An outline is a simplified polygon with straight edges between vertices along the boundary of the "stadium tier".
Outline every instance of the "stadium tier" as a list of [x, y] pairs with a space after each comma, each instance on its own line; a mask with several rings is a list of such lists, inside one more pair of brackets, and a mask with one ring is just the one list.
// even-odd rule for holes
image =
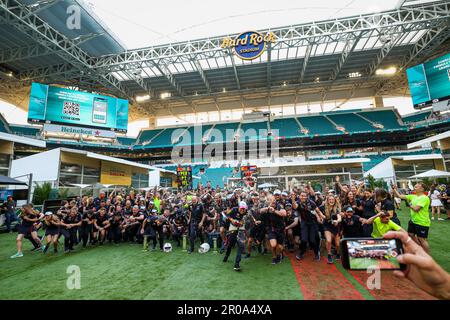
[[415, 113], [410, 115], [404, 116], [402, 119], [404, 123], [413, 123], [421, 121], [423, 121], [429, 118], [432, 113], [432, 111], [431, 110], [427, 110], [427, 111]]
[[[150, 149], [168, 149], [178, 142], [178, 146], [234, 142], [238, 136], [243, 135], [239, 141], [246, 142], [253, 140], [267, 139], [270, 132], [274, 139], [287, 140], [365, 134], [403, 132], [416, 128], [427, 128], [434, 125], [444, 124], [450, 121], [448, 117], [429, 119], [431, 112], [422, 112], [402, 117], [392, 108], [382, 108], [374, 110], [356, 110], [331, 112], [293, 117], [276, 118], [271, 121], [247, 122], [232, 122], [208, 124], [193, 126], [183, 126], [153, 129], [142, 129], [137, 138], [118, 136], [116, 144], [95, 144], [86, 142], [86, 146], [103, 148], [143, 150]], [[37, 126], [9, 125], [3, 119], [0, 123], [0, 131], [39, 139], [40, 130]], [[61, 140], [57, 144], [74, 144], [69, 141]]]

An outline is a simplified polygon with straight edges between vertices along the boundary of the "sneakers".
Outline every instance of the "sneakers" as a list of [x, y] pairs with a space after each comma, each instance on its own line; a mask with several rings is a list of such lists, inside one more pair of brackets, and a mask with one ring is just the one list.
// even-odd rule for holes
[[333, 264], [333, 256], [330, 254], [328, 254], [327, 257], [327, 263], [329, 264]]
[[251, 256], [248, 252], [244, 257], [244, 259], [247, 259], [251, 257]]
[[316, 254], [314, 259], [316, 260], [314, 261], [320, 261], [321, 257], [320, 252]]
[[281, 263], [282, 259], [282, 255], [277, 255], [276, 260], [277, 265], [279, 263]]
[[440, 218], [438, 218], [438, 221], [444, 221], [446, 219]]
[[302, 254], [298, 254], [300, 255], [296, 255], [295, 259], [296, 257], [296, 260], [300, 260], [299, 261], [303, 259], [304, 257], [304, 255]]
[[341, 259], [340, 254], [336, 254], [335, 258], [336, 260], [340, 260]]
[[277, 258], [273, 258], [272, 261], [272, 265], [278, 264], [277, 263]]
[[434, 216], [433, 218], [432, 216], [431, 220], [435, 220]]
[[234, 270], [236, 271], [240, 271], [241, 269], [239, 264], [237, 264], [234, 266]]
[[19, 254], [19, 252], [15, 254], [10, 257], [11, 259], [23, 257], [23, 253], [21, 251]]
[[223, 261], [225, 264], [228, 260], [228, 256], [226, 254], [223, 259]]

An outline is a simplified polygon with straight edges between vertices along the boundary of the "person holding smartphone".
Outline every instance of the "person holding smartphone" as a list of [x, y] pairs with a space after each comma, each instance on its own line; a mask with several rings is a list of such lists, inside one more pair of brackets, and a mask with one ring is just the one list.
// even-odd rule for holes
[[440, 299], [450, 300], [450, 275], [442, 267], [438, 265], [432, 257], [425, 251], [423, 247], [417, 244], [405, 231], [401, 230], [402, 231], [390, 231], [383, 236], [384, 239], [397, 239], [401, 241], [403, 248], [403, 254], [397, 256], [397, 261], [402, 264], [406, 265], [406, 269], [393, 271], [394, 275], [400, 278], [405, 278], [409, 280], [420, 289], [437, 298]]
[[426, 252], [429, 252], [429, 245], [427, 240], [429, 229], [431, 222], [429, 215], [430, 198], [425, 194], [425, 187], [423, 183], [418, 183], [414, 186], [415, 194], [405, 195], [400, 194], [397, 189], [397, 185], [391, 185], [395, 195], [399, 198], [408, 201], [410, 205], [410, 212], [411, 218], [408, 225], [408, 232], [413, 240], [417, 242]]

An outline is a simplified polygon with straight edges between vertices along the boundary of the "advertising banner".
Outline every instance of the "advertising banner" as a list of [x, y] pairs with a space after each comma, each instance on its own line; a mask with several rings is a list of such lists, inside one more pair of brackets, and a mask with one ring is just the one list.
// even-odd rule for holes
[[50, 132], [61, 133], [81, 135], [86, 135], [98, 137], [109, 138], [116, 138], [116, 133], [113, 131], [104, 130], [93, 128], [85, 128], [69, 126], [50, 124], [44, 124], [43, 131]]

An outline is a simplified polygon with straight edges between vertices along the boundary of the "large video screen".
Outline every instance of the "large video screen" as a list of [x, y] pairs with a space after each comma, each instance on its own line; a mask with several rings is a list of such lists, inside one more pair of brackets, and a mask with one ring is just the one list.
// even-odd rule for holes
[[128, 118], [128, 101], [126, 100], [85, 92], [78, 91], [36, 83], [32, 83], [29, 106], [28, 117], [28, 121], [32, 123], [51, 123], [63, 125], [78, 125], [83, 127], [107, 129], [119, 132], [127, 132]]
[[412, 97], [414, 108], [422, 108], [437, 102], [450, 99], [450, 53], [425, 63], [410, 68], [406, 70], [410, 92]]

